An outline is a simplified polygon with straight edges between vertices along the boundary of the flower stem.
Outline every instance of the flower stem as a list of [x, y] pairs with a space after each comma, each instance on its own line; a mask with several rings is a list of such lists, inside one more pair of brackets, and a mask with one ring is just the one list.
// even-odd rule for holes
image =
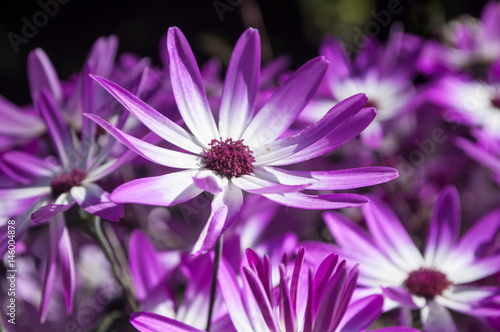
[[102, 229], [100, 217], [96, 216], [92, 216], [90, 219], [89, 231], [101, 248], [112, 268], [115, 277], [118, 282], [122, 288], [126, 296], [127, 301], [130, 307], [133, 312], [138, 311], [138, 306], [133, 289], [130, 286], [123, 274], [123, 270], [119, 264], [115, 257], [112, 249]]
[[221, 235], [217, 241], [216, 245], [214, 249], [215, 254], [213, 266], [213, 270], [211, 286], [210, 295], [209, 310], [208, 314], [206, 332], [210, 331], [211, 322], [212, 318], [213, 310], [215, 299], [217, 280], [219, 265], [222, 255], [222, 249], [223, 235]]

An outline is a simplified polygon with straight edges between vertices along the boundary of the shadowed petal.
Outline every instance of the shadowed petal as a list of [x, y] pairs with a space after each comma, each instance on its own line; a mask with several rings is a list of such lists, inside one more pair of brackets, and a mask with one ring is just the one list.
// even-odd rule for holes
[[33, 101], [37, 100], [39, 94], [44, 88], [48, 90], [53, 97], [56, 103], [60, 103], [63, 97], [63, 93], [60, 80], [50, 60], [45, 52], [40, 47], [31, 52], [28, 56], [27, 69], [31, 95]]
[[243, 196], [241, 190], [237, 187], [235, 185], [229, 184], [222, 192], [215, 194], [211, 206], [211, 213], [208, 221], [202, 231], [193, 247], [191, 254], [193, 256], [197, 256], [204, 253], [214, 247], [218, 239], [224, 230], [229, 227], [238, 215], [243, 203]]
[[166, 331], [177, 332], [203, 332], [203, 331], [190, 326], [178, 321], [152, 313], [144, 312], [135, 312], [131, 314], [130, 323], [137, 329], [142, 332], [162, 332]]
[[43, 223], [49, 221], [53, 217], [62, 212], [66, 211], [72, 207], [75, 202], [74, 199], [66, 194], [61, 194], [54, 204], [49, 204], [41, 207], [35, 212], [31, 216], [32, 221], [35, 223]]
[[91, 183], [80, 186], [73, 187], [70, 192], [75, 201], [85, 210], [89, 213], [100, 217], [107, 220], [117, 221], [124, 216], [124, 209], [123, 205], [112, 202], [109, 198], [109, 193], [105, 191], [98, 185]]
[[[31, 214], [35, 211], [41, 206], [47, 204], [48, 198], [43, 197], [39, 199], [34, 203], [27, 206], [25, 212], [17, 216], [15, 220], [16, 234], [16, 239], [21, 239], [22, 237], [31, 225]], [[7, 252], [8, 246], [8, 224], [3, 224], [5, 225], [0, 226], [0, 256], [3, 256]]]
[[458, 138], [455, 141], [457, 146], [459, 146], [467, 155], [483, 165], [493, 170], [497, 170], [500, 169], [500, 159], [496, 157], [492, 154], [485, 151], [466, 139]]
[[59, 166], [53, 163], [46, 160], [41, 159], [30, 154], [20, 151], [7, 151], [2, 156], [3, 161], [7, 163], [9, 166], [21, 171], [37, 177], [48, 177], [53, 176], [56, 172], [60, 170]]
[[212, 170], [201, 170], [197, 175], [193, 177], [194, 184], [201, 189], [210, 193], [215, 194], [221, 192], [225, 189], [228, 184], [228, 180], [226, 177], [222, 177], [218, 175]]
[[430, 224], [430, 228], [428, 233], [424, 255], [426, 263], [436, 266], [441, 266], [446, 257], [449, 253], [457, 244], [459, 234], [460, 222], [460, 203], [458, 193], [456, 189], [452, 187], [448, 187], [441, 193], [435, 208]]
[[426, 331], [455, 332], [459, 331], [458, 330], [449, 311], [444, 307], [435, 301], [429, 301], [425, 307], [421, 311], [421, 317], [425, 332]]
[[91, 114], [84, 114], [97, 123], [122, 143], [139, 155], [155, 163], [165, 166], [177, 168], [199, 168], [200, 164], [199, 157], [196, 155], [165, 149], [146, 142], [129, 135], [114, 127], [99, 117]]
[[46, 124], [50, 138], [57, 152], [63, 166], [72, 168], [72, 167], [76, 166], [77, 160], [75, 159], [77, 155], [74, 150], [73, 141], [68, 127], [62, 117], [59, 109], [52, 98], [46, 90], [42, 90], [35, 104]]
[[292, 193], [270, 194], [263, 194], [265, 197], [282, 205], [299, 208], [316, 210], [327, 209], [336, 209], [366, 205], [369, 201], [366, 197], [356, 194], [339, 194], [317, 195], [309, 195], [298, 192]]
[[281, 135], [293, 122], [301, 111], [307, 104], [313, 96], [319, 85], [327, 69], [328, 63], [323, 57], [318, 57], [309, 61], [292, 74], [286, 82], [278, 88], [251, 121], [241, 137], [248, 143], [251, 150], [256, 151], [261, 147], [273, 141]]
[[151, 242], [141, 230], [134, 230], [130, 236], [128, 248], [130, 270], [137, 298], [140, 301], [145, 300], [149, 293], [158, 286], [162, 278], [160, 265], [156, 255], [156, 251]]
[[5, 189], [0, 189], [0, 198], [11, 199], [23, 199], [40, 197], [49, 194], [51, 190], [50, 186], [41, 186], [39, 187], [32, 187]]
[[500, 229], [500, 209], [496, 209], [482, 218], [473, 225], [461, 238], [455, 251], [457, 255], [459, 255], [460, 259], [466, 262], [470, 262], [482, 255], [481, 250], [481, 246], [493, 241], [495, 236]]
[[249, 28], [242, 34], [234, 48], [229, 65], [228, 67], [221, 99], [219, 123], [220, 136], [224, 139], [228, 138], [239, 139], [244, 129], [249, 122], [253, 115], [258, 87], [260, 68], [260, 40], [258, 30]]
[[73, 300], [76, 286], [75, 281], [75, 268], [72, 247], [70, 238], [68, 230], [64, 224], [64, 221], [62, 215], [58, 217], [61, 218], [63, 226], [63, 230], [60, 238], [58, 242], [58, 258], [62, 276], [64, 295], [66, 304], [66, 308], [67, 314], [71, 313], [73, 306]]
[[40, 306], [40, 320], [43, 324], [45, 322], [48, 308], [53, 289], [56, 272], [58, 269], [58, 261], [57, 257], [58, 255], [60, 242], [63, 236], [64, 228], [65, 230], [63, 215], [58, 215], [53, 222], [49, 223], [49, 249], [42, 292], [42, 300]]
[[[81, 138], [80, 146], [81, 160], [80, 168], [86, 169], [89, 156], [91, 149], [95, 143], [96, 131], [96, 123], [83, 115], [82, 119]], [[91, 68], [86, 64], [81, 74], [81, 100], [82, 114], [89, 113], [93, 113], [96, 111], [95, 100], [95, 89], [94, 82], [89, 75]]]
[[336, 38], [327, 35], [324, 39], [320, 47], [319, 54], [323, 55], [332, 65], [329, 67], [325, 77], [325, 93], [329, 92], [331, 96], [331, 87], [335, 84], [341, 79], [349, 75], [350, 73], [350, 64], [349, 56], [344, 46], [344, 43]]
[[111, 193], [110, 198], [114, 203], [134, 203], [150, 205], [165, 206], [170, 206], [184, 202], [191, 199], [200, 194], [203, 190], [195, 186], [192, 179], [198, 172], [198, 170], [187, 170], [159, 176], [136, 179], [123, 184], [118, 187]]
[[378, 295], [372, 295], [350, 304], [337, 329], [339, 332], [360, 331], [367, 328], [379, 317], [382, 312], [382, 308], [384, 300], [382, 296]]
[[[165, 140], [181, 148], [194, 153], [199, 153], [203, 150], [195, 138], [181, 127], [123, 88], [116, 84], [104, 78], [96, 76], [91, 76], [98, 82], [129, 111], [147, 127]], [[209, 141], [203, 143], [208, 144]]]
[[[104, 163], [94, 162], [94, 165], [89, 168], [87, 175], [84, 181], [89, 183], [94, 182], [114, 172], [127, 163], [133, 160], [138, 155], [132, 150], [128, 150], [117, 158], [108, 161]], [[155, 145], [161, 142], [161, 138], [154, 133], [150, 131], [145, 135], [141, 139], [141, 141]]]
[[413, 300], [413, 299], [412, 295], [402, 288], [398, 287], [382, 287], [383, 294], [389, 298], [400, 303], [402, 306], [407, 307], [413, 309], [418, 309], [419, 307]]
[[25, 110], [13, 104], [2, 96], [0, 96], [0, 106], [2, 117], [2, 121], [0, 121], [0, 135], [27, 137], [35, 137], [41, 134], [45, 131], [45, 125], [40, 117], [30, 110]]
[[167, 43], [170, 60], [170, 67], [172, 87], [176, 102], [183, 119], [194, 136], [200, 140], [204, 147], [208, 147], [208, 143], [213, 139], [219, 139], [219, 134], [215, 122], [208, 103], [198, 67], [196, 61], [189, 45], [185, 37], [178, 28], [174, 27], [168, 29]]

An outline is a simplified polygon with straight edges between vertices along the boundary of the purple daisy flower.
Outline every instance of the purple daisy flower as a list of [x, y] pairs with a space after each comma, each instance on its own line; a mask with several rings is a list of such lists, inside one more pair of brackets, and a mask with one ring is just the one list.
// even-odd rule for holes
[[[287, 270], [287, 259], [286, 254], [279, 268], [280, 281], [275, 288], [272, 284], [272, 268], [268, 257], [260, 258], [252, 249], [247, 249], [246, 256], [241, 276], [243, 287], [239, 285], [237, 277], [228, 262], [224, 258], [221, 263], [218, 283], [233, 325], [224, 330], [241, 332], [260, 331], [280, 331], [293, 332], [302, 331], [306, 332], [315, 331], [362, 331], [371, 325], [379, 316], [382, 311], [383, 299], [380, 295], [375, 295], [350, 303], [351, 296], [355, 288], [358, 275], [357, 267], [348, 270], [345, 260], [340, 262], [337, 255], [332, 254], [325, 259], [316, 271], [302, 272], [304, 261], [304, 249], [299, 250], [296, 261], [290, 274]], [[174, 328], [178, 331], [202, 331], [178, 321], [146, 312], [138, 312], [131, 315], [131, 322], [138, 330], [151, 332], [171, 330]], [[392, 328], [374, 330], [377, 331], [389, 331], [412, 332], [417, 330], [410, 328]]]
[[[79, 139], [64, 121], [61, 111], [49, 91], [44, 88], [38, 94], [35, 106], [45, 123], [50, 138], [59, 158], [41, 159], [21, 151], [12, 151], [4, 153], [1, 160], [2, 169], [12, 178], [20, 182], [16, 188], [0, 188], [0, 198], [14, 202], [26, 208], [20, 215], [14, 215], [16, 224], [16, 237], [20, 239], [32, 223], [39, 224], [50, 221], [50, 245], [41, 306], [40, 310], [41, 320], [45, 320], [57, 270], [61, 270], [68, 314], [71, 313], [75, 286], [75, 275], [72, 249], [69, 234], [65, 224], [63, 213], [76, 204], [91, 214], [117, 222], [124, 214], [123, 205], [112, 202], [108, 193], [95, 183], [110, 174], [136, 156], [129, 151], [118, 158], [109, 158], [109, 154], [116, 141], [108, 137], [103, 143], [96, 142], [96, 124], [85, 117], [81, 120], [81, 131]], [[89, 76], [89, 66], [84, 71], [80, 94], [83, 111], [87, 113], [95, 113], [95, 88], [93, 80]], [[7, 231], [1, 231], [0, 248], [4, 254], [7, 247]], [[126, 120], [126, 115], [120, 115], [117, 126], [122, 127]], [[150, 134], [145, 138], [150, 140]], [[6, 230], [6, 224], [1, 228]]]
[[309, 123], [314, 122], [321, 118], [332, 105], [354, 94], [361, 92], [365, 93], [368, 98], [367, 107], [374, 107], [377, 111], [377, 117], [361, 135], [364, 143], [373, 148], [379, 148], [384, 136], [384, 124], [405, 112], [410, 111], [418, 106], [417, 91], [411, 81], [416, 72], [416, 62], [418, 58], [422, 42], [418, 37], [406, 34], [402, 30], [402, 25], [396, 24], [392, 26], [389, 40], [386, 45], [381, 45], [376, 39], [371, 39], [358, 55], [355, 60], [351, 61], [344, 45], [341, 41], [331, 37], [326, 38], [320, 47], [320, 53], [334, 65], [330, 66], [316, 96], [300, 115], [301, 119]]
[[441, 74], [445, 72], [466, 70], [480, 76], [484, 75], [485, 69], [492, 68], [500, 69], [500, 4], [496, 1], [490, 1], [484, 7], [479, 20], [468, 15], [464, 15], [460, 18], [451, 22], [441, 31], [440, 35], [442, 42], [434, 41], [428, 41], [423, 50], [422, 55], [419, 61], [419, 69], [430, 75]]
[[471, 80], [465, 77], [452, 76], [450, 75], [441, 79], [428, 89], [426, 93], [430, 101], [446, 109], [445, 117], [447, 120], [467, 125], [473, 128], [479, 128], [496, 140], [500, 140], [500, 84], [496, 83], [489, 83], [477, 80]]
[[325, 250], [325, 255], [332, 250], [338, 250], [340, 256], [360, 264], [359, 292], [357, 296], [366, 296], [372, 294], [385, 294], [384, 311], [399, 307], [420, 309], [424, 331], [458, 331], [447, 308], [473, 316], [495, 316], [500, 314], [500, 308], [489, 299], [500, 291], [499, 286], [479, 286], [472, 283], [494, 274], [500, 271], [500, 254], [489, 254], [483, 252], [482, 247], [491, 241], [500, 228], [500, 210], [496, 210], [480, 220], [458, 241], [460, 222], [460, 206], [458, 192], [451, 187], [444, 190], [439, 198], [431, 221], [424, 254], [422, 255], [398, 219], [388, 207], [375, 199], [368, 205], [362, 208], [371, 236], [350, 220], [340, 214], [332, 213], [325, 213], [325, 222], [340, 247], [324, 244], [309, 244], [319, 252]]
[[397, 177], [397, 170], [381, 167], [319, 172], [291, 171], [275, 167], [293, 164], [320, 156], [354, 138], [373, 120], [375, 113], [373, 108], [362, 109], [368, 99], [361, 93], [339, 103], [319, 121], [293, 136], [281, 137], [313, 95], [329, 64], [321, 57], [312, 60], [298, 69], [267, 101], [254, 115], [260, 69], [260, 48], [258, 31], [249, 28], [240, 38], [233, 53], [227, 73], [220, 106], [219, 125], [217, 126], [207, 100], [199, 70], [192, 52], [184, 36], [178, 28], [169, 28], [167, 42], [169, 51], [172, 88], [181, 116], [191, 133], [158, 112], [118, 85], [100, 77], [94, 78], [127, 109], [156, 134], [182, 150], [176, 151], [154, 146], [124, 133], [95, 115], [87, 115], [136, 153], [158, 164], [183, 170], [159, 176], [133, 180], [118, 187], [110, 194], [114, 202], [169, 206], [187, 201], [206, 191], [214, 195], [210, 217], [191, 253], [200, 254], [212, 248], [223, 231], [235, 220], [243, 203], [243, 191], [262, 195], [281, 204], [306, 209], [331, 209], [364, 205], [369, 201], [362, 195], [341, 193], [314, 195], [300, 193], [302, 189], [325, 190], [349, 189], [385, 182]]

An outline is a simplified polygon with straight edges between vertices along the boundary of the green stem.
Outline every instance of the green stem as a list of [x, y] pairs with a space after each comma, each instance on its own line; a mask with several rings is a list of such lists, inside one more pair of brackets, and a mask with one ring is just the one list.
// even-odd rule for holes
[[133, 290], [129, 285], [123, 275], [123, 270], [119, 264], [115, 257], [112, 249], [102, 229], [100, 217], [92, 216], [90, 221], [91, 221], [89, 229], [92, 235], [101, 248], [107, 259], [111, 265], [115, 277], [118, 282], [122, 288], [126, 296], [127, 301], [130, 307], [133, 312], [138, 311], [138, 304], [135, 297]]
[[210, 331], [211, 321], [213, 313], [213, 309], [214, 305], [216, 292], [217, 280], [219, 265], [222, 255], [222, 248], [223, 236], [221, 235], [217, 241], [215, 248], [214, 247], [215, 254], [213, 266], [213, 270], [211, 286], [210, 295], [209, 309], [207, 323], [206, 332]]

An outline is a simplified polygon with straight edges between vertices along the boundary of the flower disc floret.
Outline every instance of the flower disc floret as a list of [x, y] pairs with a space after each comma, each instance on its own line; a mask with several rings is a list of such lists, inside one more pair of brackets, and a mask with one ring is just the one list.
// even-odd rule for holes
[[54, 178], [51, 182], [51, 197], [54, 202], [61, 194], [69, 191], [75, 186], [79, 186], [83, 180], [86, 176], [85, 172], [79, 169], [73, 169], [70, 173], [64, 172]]
[[247, 145], [243, 144], [243, 140], [238, 140], [234, 141], [230, 138], [223, 141], [221, 137], [219, 140], [214, 139], [209, 143], [210, 148], [208, 151], [204, 150], [205, 167], [216, 172], [220, 175], [228, 178], [251, 174], [253, 170], [252, 164], [255, 160], [253, 153]]
[[430, 299], [440, 294], [452, 284], [447, 278], [445, 274], [435, 269], [429, 268], [421, 268], [411, 272], [408, 277], [404, 283], [409, 292], [415, 295]]

